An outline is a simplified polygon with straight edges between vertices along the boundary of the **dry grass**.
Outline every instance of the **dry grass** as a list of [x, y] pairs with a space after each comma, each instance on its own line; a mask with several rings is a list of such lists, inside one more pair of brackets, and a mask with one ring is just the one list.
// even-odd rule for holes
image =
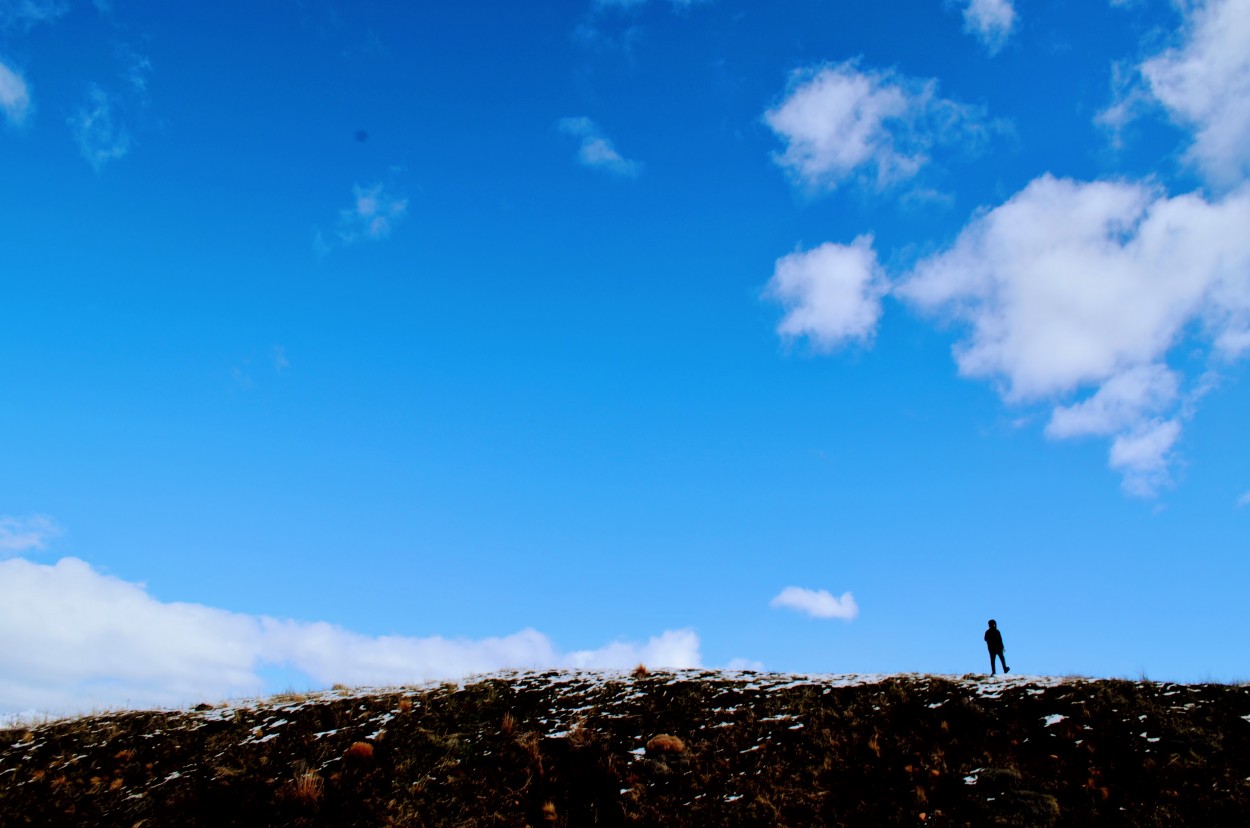
[[312, 771], [305, 771], [296, 775], [293, 785], [293, 793], [296, 799], [306, 804], [314, 804], [320, 801], [324, 792], [324, 778]]
[[[264, 825], [303, 826], [632, 826], [1017, 825], [1216, 826], [1250, 824], [1250, 688], [1081, 680], [1057, 685], [987, 684], [912, 675], [852, 686], [709, 673], [605, 678], [552, 673], [480, 680], [461, 685], [338, 697], [321, 693], [302, 703], [178, 713], [132, 712], [54, 722], [42, 727], [0, 731], [0, 825], [178, 826], [182, 828]], [[421, 715], [396, 716], [406, 698]], [[638, 734], [654, 734], [640, 751]]]

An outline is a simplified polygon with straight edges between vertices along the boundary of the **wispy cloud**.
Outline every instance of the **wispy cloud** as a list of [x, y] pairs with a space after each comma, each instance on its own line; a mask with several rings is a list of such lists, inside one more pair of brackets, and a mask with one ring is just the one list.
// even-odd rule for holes
[[11, 125], [20, 126], [24, 123], [30, 107], [30, 99], [28, 87], [23, 77], [4, 63], [0, 61], [0, 108], [4, 113], [6, 119]]
[[386, 184], [376, 183], [368, 187], [353, 186], [353, 206], [340, 211], [336, 235], [343, 244], [351, 244], [361, 241], [377, 241], [388, 237], [392, 231], [407, 215], [408, 199], [390, 192]]
[[[647, 4], [649, 0], [592, 0], [591, 5], [592, 10], [623, 10], [639, 8]], [[693, 6], [709, 4], [716, 0], [667, 0], [674, 10], [684, 10]]]
[[100, 706], [178, 705], [274, 690], [265, 687], [262, 672], [266, 667], [281, 666], [298, 671], [323, 687], [332, 683], [388, 685], [458, 677], [510, 668], [586, 667], [628, 669], [641, 662], [653, 667], [699, 667], [699, 637], [691, 630], [668, 630], [643, 642], [613, 642], [593, 650], [561, 651], [548, 637], [533, 629], [485, 639], [360, 635], [330, 623], [294, 621], [237, 613], [198, 604], [165, 602], [153, 597], [143, 585], [102, 574], [81, 560], [67, 558], [48, 566], [17, 558], [0, 562], [0, 639], [6, 641], [5, 680], [0, 688], [0, 713], [35, 708], [50, 712], [80, 711]]
[[82, 156], [98, 174], [107, 163], [124, 157], [130, 151], [131, 141], [128, 130], [115, 113], [116, 101], [106, 91], [97, 85], [91, 84], [88, 90], [87, 99], [70, 118], [69, 122]]
[[1236, 503], [1236, 508], [1242, 508], [1250, 506], [1250, 491], [1243, 493]]
[[991, 56], [1002, 49], [1015, 27], [1017, 18], [1012, 0], [966, 0], [963, 9], [964, 26], [966, 31], [978, 38]]
[[16, 516], [0, 515], [0, 557], [45, 549], [49, 541], [61, 534], [63, 530], [49, 517], [45, 515]]
[[936, 81], [907, 78], [892, 72], [861, 70], [854, 61], [795, 72], [783, 101], [763, 115], [766, 123], [785, 143], [785, 149], [773, 158], [798, 183], [814, 191], [831, 191], [850, 179], [880, 189], [913, 177], [931, 161], [931, 151], [938, 145], [961, 145], [965, 148], [978, 142], [986, 132], [979, 110], [938, 96]]
[[642, 166], [639, 162], [627, 159], [620, 155], [613, 144], [602, 132], [596, 123], [587, 117], [567, 117], [557, 121], [557, 128], [563, 133], [579, 140], [578, 159], [581, 164], [593, 169], [599, 169], [623, 177], [635, 177], [640, 173]]
[[783, 304], [787, 311], [777, 330], [785, 338], [809, 337], [818, 350], [827, 351], [849, 341], [867, 341], [872, 338], [882, 311], [881, 299], [889, 290], [888, 282], [877, 260], [870, 236], [861, 236], [849, 245], [826, 243], [814, 249], [792, 253], [777, 261], [773, 275], [766, 288], [766, 295]]
[[826, 590], [813, 590], [789, 585], [770, 601], [770, 607], [790, 609], [807, 615], [814, 618], [852, 620], [858, 616], [859, 610], [851, 592], [844, 592], [840, 597], [836, 597]]
[[67, 12], [69, 4], [66, 0], [3, 0], [0, 4], [0, 29], [17, 27], [28, 28], [38, 23], [54, 21]]

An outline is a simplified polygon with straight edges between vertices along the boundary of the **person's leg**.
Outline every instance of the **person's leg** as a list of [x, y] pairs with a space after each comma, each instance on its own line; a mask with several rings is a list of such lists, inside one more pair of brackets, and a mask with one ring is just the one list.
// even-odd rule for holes
[[991, 676], [995, 675], [995, 668], [996, 670], [995, 659], [996, 654], [994, 651], [990, 651], [989, 656], [990, 660], [991, 672]]

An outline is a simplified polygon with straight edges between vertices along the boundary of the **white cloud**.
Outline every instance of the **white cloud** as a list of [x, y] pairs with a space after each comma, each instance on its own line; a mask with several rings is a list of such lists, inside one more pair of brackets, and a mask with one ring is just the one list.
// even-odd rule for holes
[[830, 350], [849, 340], [868, 341], [873, 337], [882, 310], [881, 299], [890, 288], [877, 260], [870, 236], [860, 236], [850, 245], [827, 243], [811, 250], [792, 253], [778, 260], [765, 293], [785, 305], [787, 311], [777, 330], [784, 337], [808, 336], [819, 350]]
[[734, 658], [728, 664], [726, 669], [730, 671], [747, 671], [760, 672], [765, 669], [764, 663], [759, 661], [745, 658]]
[[763, 116], [766, 123], [786, 144], [785, 150], [773, 158], [799, 183], [814, 190], [832, 190], [853, 176], [881, 189], [914, 176], [930, 161], [930, 151], [936, 144], [973, 144], [980, 131], [976, 113], [970, 108], [936, 96], [937, 81], [918, 81], [887, 72], [860, 71], [853, 61], [794, 73], [785, 99]]
[[88, 89], [88, 101], [78, 109], [69, 121], [82, 155], [97, 173], [106, 163], [124, 157], [130, 149], [130, 135], [114, 114], [114, 101], [103, 89], [93, 84]]
[[557, 128], [562, 132], [579, 140], [578, 158], [580, 163], [590, 168], [599, 169], [624, 177], [634, 177], [639, 174], [642, 165], [638, 162], [626, 159], [620, 155], [610, 140], [605, 137], [595, 122], [586, 117], [566, 117], [557, 121]]
[[1134, 367], [1105, 381], [1091, 397], [1079, 403], [1055, 408], [1046, 429], [1047, 436], [1058, 439], [1088, 435], [1107, 436], [1139, 427], [1153, 415], [1172, 407], [1178, 399], [1180, 380], [1178, 374], [1163, 365], [1152, 364]]
[[1011, 0], [967, 0], [963, 10], [965, 30], [978, 38], [991, 55], [997, 53], [1005, 44], [1015, 26], [1016, 12]]
[[353, 187], [354, 201], [351, 207], [340, 211], [337, 233], [343, 244], [350, 244], [363, 240], [379, 240], [389, 236], [394, 227], [405, 217], [408, 204], [407, 198], [391, 195], [384, 184], [378, 183], [364, 189], [357, 185]]
[[318, 684], [397, 684], [526, 667], [596, 667], [628, 669], [641, 662], [654, 667], [697, 667], [700, 663], [698, 636], [690, 630], [667, 631], [642, 644], [616, 642], [596, 650], [561, 653], [546, 636], [530, 628], [507, 636], [475, 640], [398, 636], [364, 636], [325, 622], [308, 623], [235, 613], [198, 604], [162, 602], [149, 594], [144, 586], [99, 573], [80, 559], [67, 558], [48, 566], [17, 558], [0, 562], [0, 640], [5, 641], [5, 667], [0, 679], [0, 712], [36, 709], [48, 712], [80, 711], [96, 706], [180, 705], [266, 691], [261, 670], [276, 666], [297, 670]]
[[1250, 491], [1243, 493], [1236, 503], [1236, 508], [1243, 508], [1250, 505]]
[[666, 631], [659, 636], [650, 638], [646, 644], [640, 645], [629, 642], [614, 642], [595, 650], [574, 651], [555, 659], [554, 664], [581, 669], [605, 669], [622, 668], [642, 664], [654, 667], [689, 668], [700, 666], [699, 639], [694, 630], [684, 629], [673, 631]]
[[1183, 42], [1179, 47], [1169, 49], [1142, 63], [1140, 72], [1150, 93], [1164, 106], [1175, 121], [1196, 133], [1188, 156], [1211, 180], [1224, 186], [1235, 186], [1250, 173], [1250, 0], [1199, 0], [1178, 3], [1185, 15]]
[[1079, 182], [1044, 176], [1037, 179], [1007, 202], [974, 218], [951, 248], [922, 261], [893, 293], [923, 310], [967, 325], [968, 331], [953, 349], [961, 374], [998, 382], [1008, 402], [1053, 400], [1093, 386], [1096, 390], [1086, 401], [1056, 409], [1047, 430], [1050, 436], [1115, 435], [1109, 464], [1124, 473], [1126, 489], [1145, 495], [1166, 481], [1167, 458], [1179, 435], [1180, 423], [1167, 412], [1178, 402], [1177, 376], [1163, 366], [1163, 357], [1189, 335], [1207, 344], [1216, 356], [1231, 359], [1245, 352], [1250, 337], [1250, 187], [1214, 202], [1195, 194], [1168, 197], [1147, 186], [1122, 182]]
[[825, 619], [837, 618], [849, 621], [858, 616], [859, 609], [851, 593], [845, 591], [839, 598], [824, 590], [811, 590], [789, 585], [770, 601], [770, 607], [792, 609], [815, 618]]
[[47, 515], [33, 515], [22, 517], [0, 515], [0, 557], [32, 550], [43, 550], [51, 539], [62, 534], [62, 529]]
[[1153, 497], [1162, 488], [1170, 483], [1169, 467], [1171, 450], [1179, 437], [1182, 428], [1178, 419], [1156, 420], [1115, 437], [1109, 455], [1109, 466], [1123, 473], [1123, 489], [1130, 494], [1141, 497]]
[[23, 124], [30, 108], [30, 98], [27, 85], [23, 77], [0, 61], [0, 108], [11, 125], [19, 126]]

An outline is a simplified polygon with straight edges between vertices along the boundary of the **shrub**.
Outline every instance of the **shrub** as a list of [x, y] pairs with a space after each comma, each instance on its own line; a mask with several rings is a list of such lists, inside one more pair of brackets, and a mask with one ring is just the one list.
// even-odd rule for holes
[[668, 734], [659, 734], [647, 742], [646, 749], [648, 753], [667, 754], [680, 754], [686, 751], [685, 743], [679, 737]]

